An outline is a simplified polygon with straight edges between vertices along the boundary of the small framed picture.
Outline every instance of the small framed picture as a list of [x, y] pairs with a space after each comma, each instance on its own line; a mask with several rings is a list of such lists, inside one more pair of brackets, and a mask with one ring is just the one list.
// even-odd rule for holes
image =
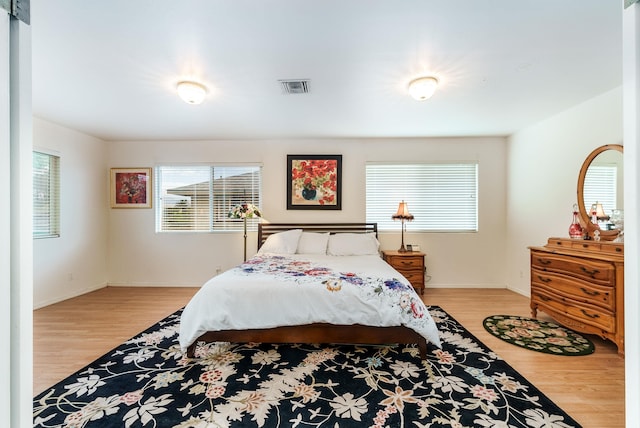
[[407, 251], [412, 252], [414, 251], [413, 246], [412, 244], [406, 244], [406, 247]]
[[152, 168], [111, 168], [110, 173], [110, 194], [111, 208], [152, 208], [152, 181], [151, 176], [152, 172]]

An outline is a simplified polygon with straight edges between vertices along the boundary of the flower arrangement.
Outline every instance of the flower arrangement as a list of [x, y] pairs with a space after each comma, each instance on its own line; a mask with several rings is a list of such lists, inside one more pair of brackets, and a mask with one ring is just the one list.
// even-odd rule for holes
[[242, 204], [237, 204], [229, 211], [228, 216], [230, 218], [241, 218], [246, 219], [244, 218], [262, 217], [260, 210], [257, 206], [249, 203]]
[[300, 192], [302, 197], [309, 200], [316, 198], [318, 189], [321, 196], [318, 201], [320, 204], [331, 203], [335, 200], [337, 188], [337, 160], [333, 159], [324, 159], [322, 160], [299, 160], [293, 161], [292, 165], [291, 178], [295, 189]]

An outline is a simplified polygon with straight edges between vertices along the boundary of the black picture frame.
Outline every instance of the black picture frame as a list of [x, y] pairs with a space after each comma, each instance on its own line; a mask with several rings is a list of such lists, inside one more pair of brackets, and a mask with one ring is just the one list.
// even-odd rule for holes
[[287, 155], [287, 210], [341, 210], [342, 178], [342, 155]]

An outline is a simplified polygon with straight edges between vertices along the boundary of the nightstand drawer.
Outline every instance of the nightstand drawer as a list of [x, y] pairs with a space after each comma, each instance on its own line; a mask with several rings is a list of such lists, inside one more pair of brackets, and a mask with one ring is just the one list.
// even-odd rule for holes
[[385, 260], [396, 269], [399, 270], [422, 270], [424, 265], [423, 256], [390, 256]]
[[422, 272], [423, 271], [404, 271], [396, 269], [416, 288], [422, 288], [420, 287], [416, 287], [416, 284], [422, 284], [424, 281], [424, 276]]

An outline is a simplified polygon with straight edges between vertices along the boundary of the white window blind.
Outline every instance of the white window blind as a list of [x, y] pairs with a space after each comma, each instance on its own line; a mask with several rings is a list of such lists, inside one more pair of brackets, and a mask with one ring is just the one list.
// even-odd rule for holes
[[[168, 166], [156, 166], [155, 176], [156, 180], [156, 232], [167, 232], [194, 231], [201, 232], [243, 230], [243, 220], [228, 218], [229, 211], [235, 204], [252, 203], [260, 208], [261, 196], [261, 166], [200, 165], [188, 166]], [[259, 219], [247, 219], [247, 225], [250, 230], [256, 230]]]
[[399, 224], [390, 218], [397, 210], [399, 202], [403, 200], [407, 202], [409, 211], [415, 217], [411, 224], [411, 231], [453, 231], [458, 232], [478, 230], [477, 207], [477, 163], [460, 163], [456, 164], [366, 164], [366, 222], [377, 222], [379, 230], [398, 230]]
[[60, 158], [54, 155], [33, 151], [33, 158], [33, 238], [48, 238], [60, 236], [60, 193], [59, 178]]
[[607, 215], [611, 215], [612, 210], [618, 208], [617, 203], [617, 174], [618, 176], [617, 166], [613, 164], [609, 165], [601, 164], [596, 165], [592, 163], [587, 170], [583, 190], [585, 209], [589, 212], [591, 205], [597, 202], [601, 203]]

